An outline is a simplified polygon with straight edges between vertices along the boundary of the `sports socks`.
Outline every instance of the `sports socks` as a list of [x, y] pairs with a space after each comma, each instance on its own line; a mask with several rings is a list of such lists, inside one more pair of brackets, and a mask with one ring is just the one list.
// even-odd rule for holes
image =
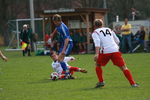
[[74, 72], [79, 71], [79, 68], [77, 67], [70, 67], [69, 70], [70, 70], [70, 74], [73, 75]]
[[70, 74], [69, 71], [69, 70], [66, 65], [65, 62], [61, 61], [63, 62], [60, 62], [61, 66], [63, 70], [64, 72], [65, 70], [65, 74], [66, 76]]
[[131, 85], [136, 84], [129, 69], [125, 69], [127, 70], [123, 70], [123, 72], [125, 76], [128, 80]]
[[96, 66], [96, 68], [95, 68], [97, 76], [99, 80], [99, 82], [103, 82], [104, 81], [102, 73], [103, 73], [102, 68], [100, 66]]

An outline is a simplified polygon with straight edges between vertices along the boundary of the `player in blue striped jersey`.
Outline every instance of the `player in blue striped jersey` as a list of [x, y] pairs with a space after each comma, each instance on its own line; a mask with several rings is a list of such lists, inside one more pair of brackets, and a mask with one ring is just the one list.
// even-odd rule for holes
[[51, 39], [54, 37], [55, 33], [59, 33], [60, 37], [60, 45], [61, 43], [59, 51], [59, 55], [58, 59], [63, 69], [66, 73], [66, 77], [67, 76], [70, 74], [68, 73], [69, 71], [66, 65], [63, 60], [64, 60], [65, 55], [66, 56], [70, 56], [68, 55], [70, 54], [73, 47], [73, 42], [70, 36], [69, 30], [67, 26], [63, 23], [60, 15], [56, 14], [55, 14], [52, 19], [54, 24], [55, 24], [56, 28], [55, 29], [51, 35], [51, 37], [50, 35]]

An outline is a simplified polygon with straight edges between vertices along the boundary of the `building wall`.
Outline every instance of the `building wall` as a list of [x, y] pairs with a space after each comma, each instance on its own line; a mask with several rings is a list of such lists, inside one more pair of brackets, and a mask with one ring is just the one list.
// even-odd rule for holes
[[0, 46], [4, 45], [4, 37], [0, 35]]

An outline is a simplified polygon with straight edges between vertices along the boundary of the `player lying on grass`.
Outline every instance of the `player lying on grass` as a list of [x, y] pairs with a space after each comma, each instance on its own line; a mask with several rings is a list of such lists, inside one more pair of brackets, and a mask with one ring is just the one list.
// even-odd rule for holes
[[[53, 67], [54, 71], [58, 73], [59, 77], [59, 79], [66, 79], [65, 74], [65, 73], [62, 68], [60, 62], [58, 60], [58, 54], [57, 56], [56, 52], [52, 51], [50, 54], [51, 59], [53, 60], [52, 65], [52, 69]], [[67, 62], [75, 60], [75, 58], [73, 57], [66, 57], [65, 56], [64, 61], [68, 68], [71, 75], [69, 75], [71, 76], [67, 78], [70, 79], [74, 79], [74, 77], [72, 77], [72, 76], [74, 72], [79, 72], [86, 73], [88, 72], [84, 69], [76, 67], [73, 67], [69, 65], [68, 64]]]

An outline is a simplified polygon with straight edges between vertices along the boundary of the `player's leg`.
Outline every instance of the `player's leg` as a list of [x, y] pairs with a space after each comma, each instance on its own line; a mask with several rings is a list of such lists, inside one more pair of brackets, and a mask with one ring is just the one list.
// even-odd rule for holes
[[[62, 55], [59, 55], [58, 59], [60, 63], [62, 68], [64, 69], [62, 70], [66, 72], [65, 73], [66, 77], [68, 77], [70, 73], [68, 68], [67, 67], [66, 63], [63, 61], [66, 54], [67, 57], [71, 52], [73, 46], [73, 42], [72, 44], [70, 43], [69, 43], [66, 49], [65, 55], [61, 54]], [[63, 47], [62, 45], [59, 52], [61, 53], [61, 52], [63, 48]]]
[[66, 54], [61, 54], [60, 56], [60, 54], [63, 48], [63, 46], [62, 44], [59, 50], [59, 53], [58, 60], [60, 63], [63, 70], [64, 71], [66, 71], [68, 69], [64, 61], [63, 62], [65, 55]]
[[[102, 67], [97, 65], [95, 69], [98, 80], [98, 83], [101, 84], [99, 83], [104, 83], [103, 72]], [[100, 85], [96, 84], [96, 88], [99, 87], [101, 87], [101, 85]]]
[[97, 83], [95, 88], [103, 87], [104, 86], [104, 82], [103, 73], [102, 66], [105, 66], [108, 62], [110, 58], [110, 55], [104, 54], [99, 54], [96, 64], [96, 69], [95, 67], [96, 74], [98, 78], [98, 81], [100, 82]]
[[59, 74], [59, 79], [65, 79], [65, 72], [63, 70], [60, 76]]
[[73, 46], [73, 42], [69, 42], [66, 49], [65, 54], [67, 56], [69, 56], [72, 50]]
[[126, 66], [122, 66], [120, 67], [119, 67], [123, 72], [125, 76], [129, 82], [132, 87], [138, 87], [138, 86], [134, 80], [130, 71]]
[[74, 67], [70, 66], [69, 67], [70, 72], [79, 72], [86, 73], [88, 72], [84, 69], [78, 67]]
[[136, 87], [137, 84], [136, 83], [134, 80], [130, 71], [126, 66], [123, 58], [122, 57], [120, 52], [116, 52], [118, 53], [114, 53], [111, 60], [112, 60], [113, 64], [119, 67], [122, 71], [125, 76], [131, 85], [131, 86], [135, 87], [134, 86]]

